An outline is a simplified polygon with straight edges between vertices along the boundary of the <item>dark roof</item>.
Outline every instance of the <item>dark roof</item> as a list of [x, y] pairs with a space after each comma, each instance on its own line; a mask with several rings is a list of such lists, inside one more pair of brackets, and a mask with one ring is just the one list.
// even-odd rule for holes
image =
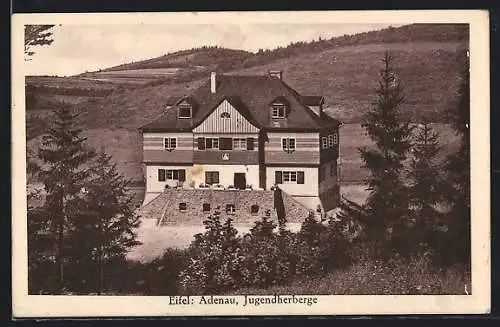
[[176, 104], [182, 99], [183, 99], [182, 97], [174, 96], [170, 96], [166, 101], [166, 105], [169, 106], [175, 105]]
[[[210, 88], [210, 79], [189, 96], [190, 102], [196, 103], [197, 107], [192, 119], [177, 119], [177, 105], [172, 106], [154, 121], [141, 127], [141, 131], [190, 131], [194, 127], [200, 124], [225, 98], [251, 122], [261, 129], [300, 130], [320, 130], [325, 127], [340, 123], [326, 114], [319, 117], [304, 103], [301, 95], [280, 79], [266, 75], [243, 76], [237, 75], [218, 75], [216, 93], [212, 94]], [[289, 105], [287, 120], [280, 121], [280, 127], [274, 127], [269, 117], [269, 103], [278, 98], [285, 99]]]
[[301, 96], [301, 99], [304, 104], [310, 106], [318, 106], [324, 101], [324, 97], [322, 96], [304, 95], [306, 96]]

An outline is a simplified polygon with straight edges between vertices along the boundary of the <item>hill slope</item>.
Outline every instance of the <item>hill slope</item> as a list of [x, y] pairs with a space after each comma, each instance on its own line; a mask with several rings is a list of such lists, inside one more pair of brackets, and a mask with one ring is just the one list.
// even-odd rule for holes
[[[466, 26], [460, 25], [411, 25], [308, 43], [300, 43], [271, 51], [264, 51], [254, 54], [234, 52], [235, 57], [247, 58], [229, 73], [234, 74], [255, 74], [266, 73], [268, 69], [283, 69], [285, 81], [300, 92], [325, 95], [327, 110], [336, 118], [356, 124], [354, 135], [360, 134], [358, 139], [348, 142], [341, 139], [344, 154], [349, 155], [349, 180], [353, 181], [360, 180], [365, 175], [356, 156], [356, 147], [369, 142], [358, 130], [360, 118], [369, 108], [374, 98], [378, 74], [384, 51], [389, 50], [395, 59], [394, 63], [404, 86], [407, 100], [402, 109], [406, 116], [412, 117], [416, 120], [426, 118], [433, 121], [441, 121], [442, 112], [456, 102], [459, 76], [462, 65], [460, 54], [468, 47]], [[78, 101], [65, 100], [67, 104], [82, 112], [82, 125], [91, 145], [97, 148], [104, 146], [128, 177], [137, 180], [142, 179], [140, 160], [140, 142], [137, 128], [153, 119], [163, 111], [169, 97], [187, 95], [208, 78], [211, 68], [221, 71], [220, 67], [208, 65], [196, 72], [163, 77], [145, 85], [128, 87], [116, 87], [121, 83], [115, 82], [110, 93], [104, 96], [84, 97]], [[44, 133], [50, 121], [49, 107], [56, 108], [59, 94], [48, 94], [48, 98], [52, 100], [50, 106], [36, 106], [27, 112], [28, 147], [34, 151], [39, 145], [39, 135]], [[150, 69], [140, 63], [135, 63], [106, 70], [111, 73], [128, 69], [129, 79], [141, 69]], [[66, 79], [97, 86], [108, 89], [109, 83], [85, 80], [81, 76]], [[196, 58], [197, 49], [176, 54], [187, 60], [209, 60], [203, 57]], [[169, 65], [175, 56], [167, 54]], [[69, 85], [58, 79], [54, 79], [54, 83]], [[51, 80], [47, 78], [43, 83], [50, 84]], [[148, 64], [162, 62], [153, 60]], [[354, 134], [346, 131], [350, 138]], [[212, 52], [213, 48], [202, 50]], [[169, 68], [161, 66], [154, 69]]]

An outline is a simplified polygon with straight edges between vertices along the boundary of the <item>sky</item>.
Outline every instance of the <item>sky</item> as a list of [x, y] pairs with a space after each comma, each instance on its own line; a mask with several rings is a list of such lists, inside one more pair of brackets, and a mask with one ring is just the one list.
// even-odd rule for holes
[[216, 45], [222, 47], [245, 50], [254, 52], [260, 49], [271, 49], [281, 46], [286, 46], [292, 42], [316, 40], [320, 37], [326, 39], [347, 34], [352, 34], [385, 28], [390, 25], [375, 24], [263, 24], [250, 23], [246, 24], [172, 24], [164, 25], [157, 24], [99, 25], [68, 25], [56, 26], [53, 30], [53, 42], [50, 46], [36, 47], [30, 61], [25, 62], [25, 75], [46, 75], [69, 76], [89, 71], [93, 71], [130, 62], [153, 58], [176, 51], [205, 45], [210, 46]]

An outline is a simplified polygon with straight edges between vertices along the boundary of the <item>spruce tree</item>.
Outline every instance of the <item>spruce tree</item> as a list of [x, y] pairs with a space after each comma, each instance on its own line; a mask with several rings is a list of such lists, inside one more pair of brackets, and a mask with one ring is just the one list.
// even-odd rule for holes
[[451, 208], [447, 216], [449, 232], [448, 233], [447, 257], [451, 260], [465, 261], [470, 260], [470, 245], [471, 241], [470, 230], [470, 218], [471, 214], [470, 210], [470, 132], [469, 128], [470, 120], [470, 103], [469, 64], [468, 56], [465, 60], [465, 66], [462, 73], [461, 82], [459, 89], [459, 100], [457, 105], [447, 112], [447, 116], [459, 139], [459, 147], [457, 152], [448, 155], [446, 160], [447, 184], [449, 187], [445, 194], [448, 202]]
[[420, 124], [415, 134], [412, 149], [412, 155], [409, 173], [410, 187], [409, 191], [413, 220], [414, 225], [409, 236], [414, 239], [413, 248], [407, 250], [413, 251], [421, 251], [426, 249], [418, 246], [420, 245], [435, 246], [433, 236], [437, 228], [441, 223], [442, 214], [435, 208], [443, 199], [442, 178], [439, 173], [441, 166], [436, 160], [441, 148], [439, 144], [439, 135], [432, 130], [431, 126], [427, 123]]
[[64, 107], [55, 112], [55, 120], [52, 126], [44, 137], [38, 152], [38, 156], [44, 163], [38, 174], [44, 185], [46, 196], [44, 206], [45, 218], [50, 225], [52, 233], [56, 246], [55, 256], [56, 270], [55, 274], [56, 278], [55, 293], [60, 294], [65, 286], [64, 279], [64, 265], [67, 254], [65, 250], [65, 236], [69, 233], [72, 226], [73, 219], [78, 212], [77, 207], [81, 193], [80, 192], [87, 179], [89, 172], [84, 166], [94, 155], [93, 151], [85, 147], [86, 138], [81, 136], [82, 129], [78, 128], [78, 114], [74, 114], [68, 108]]
[[393, 58], [386, 51], [383, 61], [383, 67], [380, 71], [379, 85], [376, 91], [377, 97], [372, 109], [367, 114], [366, 120], [362, 125], [376, 145], [376, 149], [359, 148], [364, 166], [370, 170], [371, 176], [367, 182], [370, 192], [366, 205], [368, 213], [367, 226], [366, 230], [373, 242], [373, 249], [377, 255], [387, 246], [385, 240], [396, 240], [406, 227], [408, 216], [408, 204], [407, 189], [401, 177], [407, 155], [411, 145], [411, 128], [409, 122], [403, 122], [400, 113], [400, 107], [404, 100], [401, 84], [392, 66]]
[[[140, 219], [134, 212], [132, 203], [133, 198], [127, 189], [130, 182], [122, 175], [118, 171], [115, 164], [111, 162], [112, 157], [103, 151], [98, 156], [89, 170], [91, 175], [85, 187], [85, 200], [80, 213], [75, 220], [71, 241], [72, 245], [71, 254], [76, 267], [75, 284], [87, 277], [89, 285], [83, 285], [81, 291], [102, 293], [105, 288], [105, 267], [113, 262], [120, 262], [131, 248], [140, 244], [137, 238], [136, 230], [140, 224]], [[79, 272], [84, 271], [86, 276], [82, 276]]]

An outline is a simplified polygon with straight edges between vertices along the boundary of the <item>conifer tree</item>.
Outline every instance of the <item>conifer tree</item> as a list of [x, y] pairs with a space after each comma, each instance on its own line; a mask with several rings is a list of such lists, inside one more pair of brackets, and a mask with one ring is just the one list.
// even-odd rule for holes
[[[89, 171], [91, 175], [85, 186], [85, 201], [82, 206], [82, 210], [75, 220], [71, 241], [72, 245], [71, 254], [77, 270], [84, 269], [86, 277], [90, 279], [90, 286], [84, 286], [83, 291], [88, 292], [95, 291], [100, 294], [105, 290], [105, 269], [108, 264], [121, 260], [131, 248], [140, 244], [137, 238], [136, 228], [140, 226], [140, 219], [134, 212], [132, 203], [133, 199], [132, 195], [128, 193], [127, 188], [130, 182], [119, 173], [115, 164], [111, 162], [112, 157], [102, 151], [97, 157]], [[77, 273], [75, 283], [84, 278]]]
[[470, 120], [470, 106], [469, 63], [468, 56], [465, 60], [465, 66], [462, 73], [461, 82], [459, 89], [459, 100], [456, 106], [447, 112], [447, 117], [455, 130], [456, 134], [459, 138], [459, 150], [447, 156], [446, 165], [448, 190], [445, 194], [448, 202], [451, 206], [451, 209], [447, 216], [449, 231], [448, 257], [451, 259], [466, 260], [470, 260], [470, 218], [471, 214], [470, 209], [470, 132], [469, 128]]
[[432, 236], [437, 228], [441, 223], [441, 213], [436, 209], [436, 205], [440, 203], [443, 199], [442, 185], [443, 181], [439, 173], [440, 166], [436, 159], [440, 150], [439, 139], [439, 135], [432, 130], [431, 126], [427, 123], [420, 124], [415, 134], [412, 149], [412, 155], [409, 173], [410, 185], [409, 193], [414, 225], [410, 235], [414, 238], [413, 248], [409, 251], [418, 250], [426, 250], [415, 246], [422, 244], [434, 245]]
[[64, 285], [64, 262], [67, 257], [65, 241], [65, 237], [70, 231], [74, 217], [78, 214], [77, 206], [80, 200], [81, 190], [90, 172], [84, 166], [94, 155], [93, 151], [86, 148], [84, 143], [86, 139], [80, 135], [82, 130], [77, 127], [78, 115], [73, 113], [67, 108], [63, 107], [55, 112], [55, 121], [44, 138], [38, 152], [38, 156], [43, 162], [43, 167], [39, 168], [38, 175], [44, 185], [46, 196], [44, 205], [45, 219], [50, 226], [56, 248], [55, 254], [56, 270], [55, 274], [56, 278], [55, 293], [62, 293]]
[[400, 106], [404, 100], [401, 85], [392, 66], [393, 58], [386, 51], [383, 61], [383, 67], [380, 72], [379, 85], [376, 91], [377, 97], [372, 109], [367, 115], [366, 120], [362, 125], [366, 130], [377, 148], [373, 150], [365, 148], [359, 148], [364, 166], [370, 170], [371, 176], [367, 182], [370, 194], [367, 200], [366, 207], [369, 214], [367, 221], [367, 232], [374, 243], [372, 248], [377, 256], [384, 247], [385, 239], [391, 240], [397, 238], [401, 230], [405, 229], [408, 217], [408, 207], [407, 190], [401, 178], [401, 174], [404, 168], [403, 163], [411, 146], [411, 128], [409, 122], [403, 122], [400, 113]]

